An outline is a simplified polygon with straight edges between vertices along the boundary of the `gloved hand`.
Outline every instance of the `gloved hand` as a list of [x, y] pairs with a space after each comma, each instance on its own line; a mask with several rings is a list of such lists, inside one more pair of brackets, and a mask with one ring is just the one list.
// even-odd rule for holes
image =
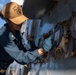
[[52, 37], [53, 36], [50, 36], [46, 39], [45, 39], [43, 47], [44, 50], [48, 52], [52, 47], [52, 39], [51, 41]]

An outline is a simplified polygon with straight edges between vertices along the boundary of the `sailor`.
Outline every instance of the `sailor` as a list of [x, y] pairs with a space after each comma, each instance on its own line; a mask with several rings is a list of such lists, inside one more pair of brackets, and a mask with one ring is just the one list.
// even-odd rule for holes
[[29, 19], [27, 17], [23, 15], [22, 9], [17, 3], [13, 2], [10, 2], [6, 4], [3, 8], [0, 15], [2, 19], [3, 18], [6, 22], [6, 24], [4, 24], [2, 28], [0, 30], [0, 75], [5, 75], [5, 72], [7, 68], [14, 60], [23, 65], [26, 64], [28, 64], [34, 61], [38, 58], [42, 57], [44, 54], [44, 50], [47, 51], [45, 50], [49, 51], [50, 49], [50, 45], [49, 47], [45, 47], [49, 45], [50, 44], [46, 45], [46, 40], [44, 45], [43, 47], [45, 48], [40, 48], [33, 51], [29, 51], [29, 50], [27, 51], [24, 45], [24, 42], [20, 32], [20, 29], [22, 25], [22, 23], [25, 23], [23, 22]]

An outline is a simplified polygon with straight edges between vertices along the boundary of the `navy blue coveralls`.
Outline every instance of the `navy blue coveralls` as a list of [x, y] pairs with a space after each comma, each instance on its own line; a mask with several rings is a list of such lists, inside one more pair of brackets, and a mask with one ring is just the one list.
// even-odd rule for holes
[[0, 69], [5, 69], [6, 71], [7, 68], [14, 60], [20, 63], [20, 64], [24, 64], [22, 65], [27, 64], [33, 62], [35, 60], [36, 60], [37, 57], [40, 57], [39, 52], [38, 54], [38, 50], [31, 51], [27, 51], [25, 47], [24, 40], [23, 40], [20, 32], [18, 31], [17, 30], [17, 35], [14, 35], [10, 29], [8, 25], [9, 24], [5, 24], [0, 30]]

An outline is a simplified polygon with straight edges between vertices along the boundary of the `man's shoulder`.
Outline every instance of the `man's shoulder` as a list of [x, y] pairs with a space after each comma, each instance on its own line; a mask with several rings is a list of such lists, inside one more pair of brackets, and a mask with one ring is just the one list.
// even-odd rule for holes
[[8, 38], [7, 37], [8, 34], [6, 26], [4, 25], [0, 30], [0, 41], [5, 41], [3, 40]]
[[6, 26], [2, 26], [0, 29], [0, 37], [4, 32], [5, 34], [6, 28]]

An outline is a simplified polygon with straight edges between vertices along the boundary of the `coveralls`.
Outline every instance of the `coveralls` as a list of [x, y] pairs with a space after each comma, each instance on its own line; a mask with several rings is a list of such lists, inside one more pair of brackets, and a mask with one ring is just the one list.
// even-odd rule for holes
[[6, 70], [7, 68], [14, 60], [18, 62], [19, 63], [25, 65], [23, 64], [28, 64], [34, 61], [34, 59], [35, 61], [37, 57], [41, 57], [39, 54], [37, 49], [33, 51], [28, 51], [26, 50], [24, 40], [23, 40], [20, 32], [18, 30], [16, 35], [13, 34], [9, 27], [7, 23], [5, 24], [4, 25], [0, 30], [0, 69]]

